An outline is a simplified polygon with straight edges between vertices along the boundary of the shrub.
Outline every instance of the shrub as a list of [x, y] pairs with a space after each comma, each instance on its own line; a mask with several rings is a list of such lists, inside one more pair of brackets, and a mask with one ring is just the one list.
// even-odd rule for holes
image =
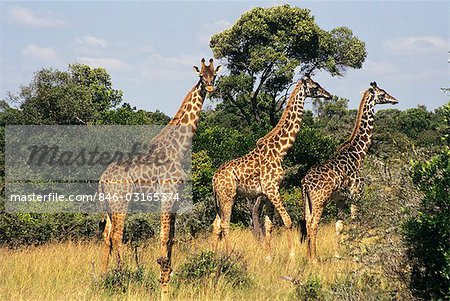
[[294, 299], [299, 300], [305, 301], [324, 300], [325, 296], [321, 279], [317, 276], [313, 276], [315, 277], [310, 277], [305, 284], [301, 284], [297, 286], [294, 292]]
[[0, 245], [4, 245], [14, 248], [26, 245], [40, 245], [52, 241], [60, 241], [86, 239], [95, 237], [98, 233], [98, 223], [100, 219], [98, 215], [92, 215], [80, 213], [50, 213], [46, 214], [40, 213], [0, 213]]
[[229, 256], [219, 256], [210, 251], [204, 251], [199, 254], [193, 256], [183, 265], [179, 269], [175, 277], [175, 281], [187, 283], [193, 283], [205, 280], [213, 280], [216, 284], [221, 277], [228, 283], [234, 287], [246, 288], [252, 286], [252, 281], [248, 274], [245, 264], [242, 261], [242, 256], [238, 254], [232, 254]]
[[118, 268], [111, 270], [101, 278], [97, 285], [111, 294], [120, 293], [125, 293], [133, 289], [143, 288], [147, 291], [155, 291], [158, 287], [158, 282], [157, 278], [154, 273], [149, 272], [145, 272], [144, 268], [140, 267], [135, 270], [133, 270], [127, 267]]
[[449, 282], [450, 278], [450, 217], [449, 213], [450, 203], [450, 150], [446, 150], [427, 162], [415, 163], [413, 171], [413, 181], [419, 188], [425, 194], [419, 207], [419, 211], [417, 215], [408, 219], [404, 226], [405, 236], [408, 246], [407, 254], [412, 266], [411, 282], [410, 286], [413, 293], [418, 297], [433, 300], [443, 300], [450, 298]]

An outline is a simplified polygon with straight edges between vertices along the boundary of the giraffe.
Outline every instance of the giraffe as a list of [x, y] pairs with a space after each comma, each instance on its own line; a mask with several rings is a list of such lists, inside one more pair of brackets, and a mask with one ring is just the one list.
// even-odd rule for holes
[[[363, 162], [371, 143], [374, 118], [374, 106], [377, 104], [383, 104], [387, 103], [396, 104], [397, 100], [382, 89], [378, 87], [376, 83], [372, 82], [369, 89], [363, 92], [354, 129], [349, 139], [338, 148], [333, 157], [324, 163], [313, 167], [309, 170], [301, 182], [302, 186], [303, 208], [304, 219], [301, 224], [301, 241], [307, 240], [307, 257], [313, 261], [317, 261], [316, 256], [316, 239], [319, 221], [324, 208], [334, 193], [344, 189], [348, 189], [352, 197], [356, 197], [361, 191], [361, 183], [360, 172]], [[336, 233], [339, 235], [342, 230], [342, 224], [336, 224]]]
[[[105, 242], [102, 261], [102, 271], [107, 272], [110, 256], [113, 252], [117, 255], [118, 265], [121, 266], [123, 262], [122, 253], [122, 237], [128, 206], [125, 196], [136, 191], [144, 191], [152, 193], [176, 193], [180, 184], [185, 181], [185, 174], [182, 167], [184, 155], [190, 146], [192, 138], [197, 127], [200, 112], [207, 93], [214, 91], [214, 83], [221, 66], [214, 68], [211, 58], [209, 66], [205, 65], [205, 59], [201, 59], [201, 70], [194, 65], [194, 71], [199, 75], [199, 81], [187, 94], [179, 109], [168, 125], [164, 128], [153, 138], [147, 151], [127, 161], [111, 163], [101, 176], [99, 183], [99, 190], [103, 195], [120, 196], [114, 200], [102, 201], [103, 206], [107, 206], [107, 213], [102, 223], [104, 227], [103, 236]], [[168, 299], [168, 286], [172, 270], [171, 265], [171, 260], [175, 221], [174, 199], [167, 199], [161, 202], [161, 216], [160, 220], [161, 228], [160, 238], [161, 256], [157, 261], [160, 266], [161, 299]]]
[[[256, 198], [260, 196], [266, 196], [275, 207], [282, 219], [287, 230], [291, 259], [294, 255], [291, 229], [292, 225], [291, 219], [284, 207], [279, 192], [279, 186], [283, 176], [282, 161], [295, 140], [300, 128], [304, 109], [304, 102], [307, 97], [319, 97], [332, 98], [330, 94], [317, 83], [312, 80], [308, 75], [299, 80], [289, 98], [285, 110], [277, 125], [267, 134], [258, 140], [254, 149], [247, 154], [222, 165], [213, 176], [213, 187], [219, 211], [213, 224], [213, 248], [217, 252], [219, 240], [224, 239], [227, 254], [229, 250], [228, 241], [229, 225], [233, 203], [237, 194], [252, 198]], [[270, 259], [270, 242], [266, 242], [267, 259]], [[271, 229], [271, 221], [266, 218], [265, 222], [266, 228]], [[266, 239], [270, 239], [270, 235], [266, 235]]]

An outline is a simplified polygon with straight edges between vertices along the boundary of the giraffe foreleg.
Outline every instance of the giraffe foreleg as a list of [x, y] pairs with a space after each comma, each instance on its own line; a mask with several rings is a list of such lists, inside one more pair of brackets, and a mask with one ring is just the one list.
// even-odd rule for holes
[[161, 232], [160, 237], [161, 241], [161, 257], [157, 259], [157, 262], [160, 266], [160, 280], [161, 296], [161, 300], [165, 300], [168, 299], [169, 289], [169, 283], [172, 272], [171, 263], [171, 256], [173, 243], [175, 218], [175, 214], [170, 212], [165, 211], [161, 213]]

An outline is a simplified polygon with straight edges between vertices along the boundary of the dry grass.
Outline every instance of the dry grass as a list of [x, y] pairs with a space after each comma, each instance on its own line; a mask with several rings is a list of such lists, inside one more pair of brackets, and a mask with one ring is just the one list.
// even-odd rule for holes
[[[98, 287], [101, 244], [93, 242], [69, 243], [51, 244], [39, 247], [31, 247], [19, 250], [0, 249], [0, 295], [2, 300], [131, 300], [157, 299], [158, 292], [147, 292], [143, 289], [131, 290], [124, 294], [112, 295]], [[299, 245], [299, 236], [295, 234], [296, 250], [296, 260], [291, 266], [287, 268], [288, 258], [286, 237], [282, 229], [273, 235], [273, 260], [270, 264], [265, 261], [261, 246], [252, 236], [249, 230], [233, 230], [230, 239], [235, 252], [242, 253], [254, 285], [248, 289], [236, 289], [220, 281], [214, 292], [212, 283], [203, 283], [199, 285], [182, 285], [172, 291], [175, 300], [267, 300], [289, 300], [294, 288], [293, 284], [280, 278], [289, 275], [303, 281], [312, 275], [319, 276], [325, 286], [334, 282], [351, 270], [354, 264], [346, 261], [333, 259], [335, 242], [334, 225], [323, 225], [319, 233], [318, 250], [320, 261], [316, 264], [307, 263], [305, 256], [305, 245]], [[187, 261], [188, 256], [210, 248], [206, 233], [205, 236], [186, 242], [178, 239], [174, 247], [174, 269]], [[157, 241], [153, 241], [138, 251], [141, 265], [158, 275], [158, 267], [155, 261], [159, 254]], [[135, 266], [133, 250], [127, 246], [125, 255], [129, 266]]]

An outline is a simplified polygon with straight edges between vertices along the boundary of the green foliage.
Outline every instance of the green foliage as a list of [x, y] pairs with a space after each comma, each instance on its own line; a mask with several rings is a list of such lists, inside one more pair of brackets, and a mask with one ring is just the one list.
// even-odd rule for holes
[[337, 145], [331, 138], [322, 134], [319, 129], [303, 126], [300, 131], [293, 146], [283, 163], [284, 166], [288, 166], [285, 170], [285, 175], [284, 184], [288, 186], [298, 186], [302, 178], [306, 173], [309, 168], [324, 161], [330, 157], [336, 149]]
[[257, 139], [250, 131], [240, 131], [235, 129], [218, 126], [209, 126], [201, 122], [194, 138], [193, 149], [193, 154], [203, 150], [207, 151], [207, 156], [212, 160], [212, 165], [216, 168], [222, 164], [230, 160], [245, 154], [254, 146]]
[[324, 300], [325, 292], [324, 294], [323, 285], [321, 279], [318, 277], [310, 277], [305, 284], [301, 284], [297, 286], [294, 292], [294, 300], [311, 301], [317, 300], [316, 301]]
[[234, 287], [246, 288], [252, 286], [252, 281], [248, 274], [246, 267], [242, 260], [241, 256], [236, 254], [232, 254], [229, 256], [219, 256], [210, 251], [204, 251], [193, 256], [184, 264], [179, 268], [175, 277], [174, 282], [193, 283], [206, 280], [212, 280], [216, 283], [221, 278]]
[[113, 110], [109, 110], [104, 112], [101, 117], [97, 122], [99, 124], [124, 125], [148, 125], [152, 124], [159, 125], [163, 125], [167, 124], [170, 120], [170, 118], [164, 114], [158, 111], [154, 113], [141, 110], [136, 110], [136, 107], [131, 107], [128, 103], [124, 103], [121, 107]]
[[233, 112], [249, 125], [256, 123], [261, 125], [268, 123], [274, 126], [277, 121], [285, 99], [284, 91], [291, 85], [297, 67], [310, 71], [322, 69], [327, 71], [334, 75], [340, 75], [346, 68], [361, 68], [366, 55], [364, 43], [354, 36], [350, 29], [341, 27], [326, 31], [320, 28], [315, 22], [309, 10], [287, 5], [266, 8], [256, 7], [243, 14], [231, 28], [212, 36], [210, 44], [216, 58], [226, 58], [228, 68], [232, 73], [219, 78], [216, 91], [213, 97], [222, 101], [223, 107]]
[[395, 293], [395, 291], [387, 292], [383, 289], [383, 285], [381, 282], [380, 275], [372, 273], [365, 273], [351, 272], [331, 285], [330, 292], [333, 297], [332, 300], [353, 300], [376, 301], [392, 301], [401, 299]]
[[2, 245], [14, 248], [25, 245], [38, 245], [51, 242], [86, 239], [95, 237], [98, 233], [98, 228], [99, 216], [79, 213], [50, 213], [46, 214], [32, 213], [2, 213], [0, 216], [0, 245]]
[[122, 92], [118, 90], [113, 89], [109, 74], [103, 68], [90, 68], [89, 66], [78, 64], [69, 65], [68, 71], [63, 71], [48, 69], [43, 69], [35, 73], [32, 82], [27, 86], [22, 86], [19, 95], [9, 100], [19, 102], [22, 115], [20, 124], [84, 124], [91, 123], [98, 119], [104, 112], [119, 105], [122, 101]]
[[158, 280], [155, 274], [151, 272], [147, 272], [144, 268], [140, 267], [135, 270], [127, 267], [118, 268], [108, 271], [107, 274], [103, 275], [101, 279], [97, 284], [100, 288], [105, 290], [110, 294], [123, 294], [130, 291], [138, 289], [143, 289], [149, 292], [157, 290], [159, 285]]
[[199, 201], [203, 200], [212, 194], [212, 188], [211, 181], [212, 183], [212, 178], [216, 170], [213, 166], [212, 159], [208, 155], [207, 150], [203, 150], [192, 154], [192, 181], [193, 185], [192, 189], [193, 195], [194, 200]]
[[156, 214], [142, 213], [137, 213], [133, 214], [128, 214], [125, 224], [123, 239], [124, 242], [130, 243], [135, 246], [140, 246], [143, 242], [147, 241], [155, 236], [156, 230], [159, 226], [159, 219]]
[[[412, 264], [411, 289], [416, 296], [426, 299], [443, 300], [450, 298], [450, 291], [449, 287], [450, 277], [450, 217], [449, 213], [450, 203], [450, 147], [448, 143], [443, 151], [426, 162], [415, 162], [413, 166], [412, 177], [415, 184], [424, 194], [417, 215], [407, 220], [404, 226], [405, 236], [408, 246], [408, 256]], [[444, 107], [447, 134], [450, 128], [450, 102]]]

